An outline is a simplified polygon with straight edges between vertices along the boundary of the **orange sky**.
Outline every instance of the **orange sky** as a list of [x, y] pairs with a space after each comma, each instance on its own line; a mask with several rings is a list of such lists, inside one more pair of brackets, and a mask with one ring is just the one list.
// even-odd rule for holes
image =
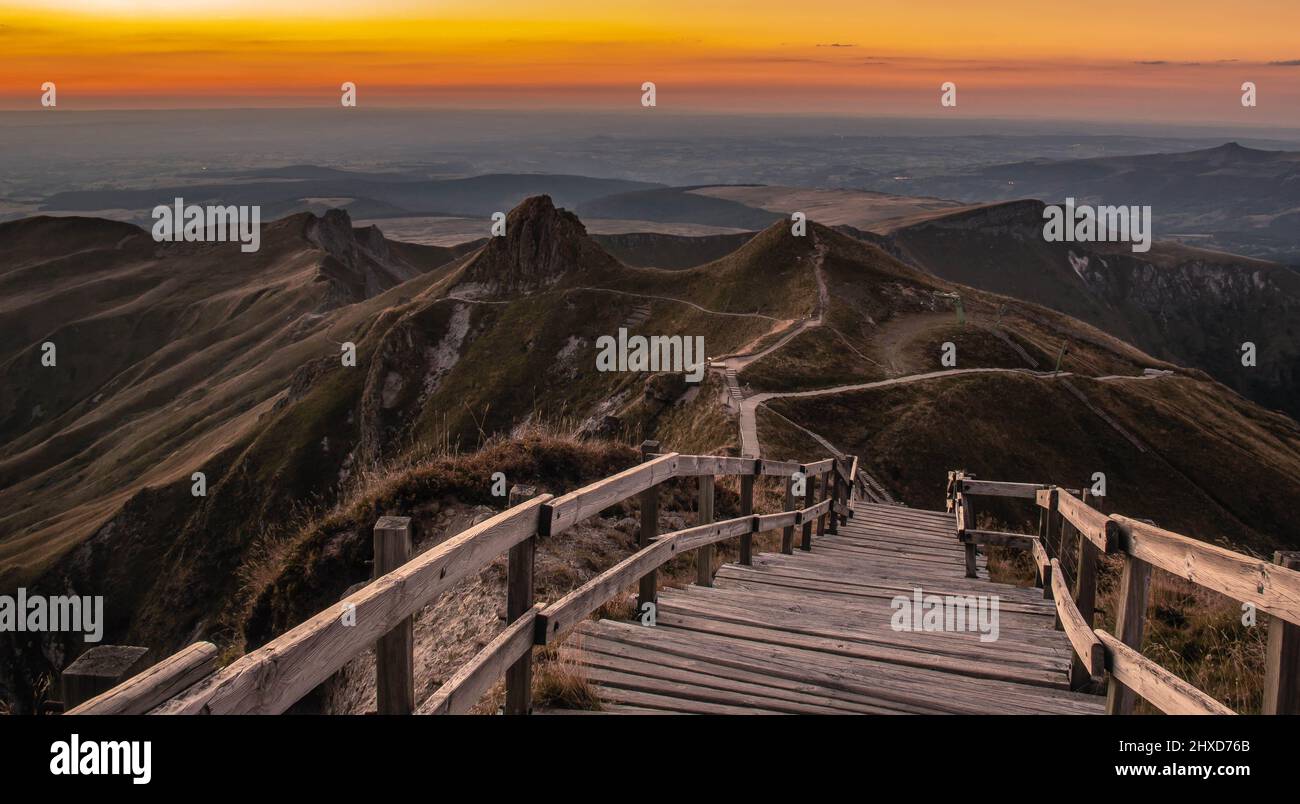
[[[39, 109], [40, 85], [56, 82], [60, 109], [336, 105], [341, 81], [357, 83], [361, 105], [551, 106], [637, 107], [643, 80], [657, 82], [660, 109], [857, 113], [1186, 120], [1300, 125], [1300, 1], [1267, 0], [1150, 2], [1017, 0], [872, 2], [861, 0], [826, 0], [813, 4], [771, 0], [621, 2], [434, 0], [0, 0], [0, 108]], [[1247, 79], [1260, 85], [1259, 108], [1243, 110], [1239, 86]], [[958, 83], [958, 109], [939, 110], [939, 84]]]

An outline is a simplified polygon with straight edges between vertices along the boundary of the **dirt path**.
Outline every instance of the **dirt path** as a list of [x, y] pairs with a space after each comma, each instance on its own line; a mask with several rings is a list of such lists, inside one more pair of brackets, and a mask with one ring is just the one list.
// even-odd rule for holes
[[[742, 456], [761, 457], [761, 447], [758, 437], [756, 423], [756, 408], [774, 398], [805, 398], [881, 388], [955, 376], [977, 374], [1016, 374], [1050, 380], [1065, 380], [1079, 375], [1068, 372], [1057, 373], [1027, 369], [995, 368], [972, 368], [968, 369], [952, 369], [916, 374], [869, 382], [796, 392], [765, 392], [746, 398], [741, 403], [740, 420]], [[1169, 374], [1145, 374], [1136, 376], [1112, 375], [1087, 379], [1102, 381], [1143, 381], [1157, 379]]]

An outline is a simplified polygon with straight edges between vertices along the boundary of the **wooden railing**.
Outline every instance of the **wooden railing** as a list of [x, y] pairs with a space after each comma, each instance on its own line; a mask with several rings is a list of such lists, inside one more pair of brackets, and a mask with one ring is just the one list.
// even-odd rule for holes
[[[1075, 652], [1071, 676], [1072, 687], [1082, 688], [1107, 676], [1107, 712], [1114, 714], [1131, 714], [1137, 695], [1167, 714], [1231, 714], [1232, 710], [1140, 654], [1153, 566], [1265, 612], [1271, 617], [1266, 655], [1263, 706], [1265, 714], [1300, 714], [1300, 552], [1276, 552], [1273, 563], [1228, 550], [1129, 517], [1103, 514], [1088, 504], [1085, 492], [1048, 485], [984, 481], [960, 471], [948, 473], [948, 509], [956, 512], [958, 538], [966, 545], [968, 575], [974, 577], [976, 544], [993, 545], [1029, 550], [1034, 558], [1039, 584], [1056, 605], [1058, 627], [1066, 633]], [[1040, 512], [1037, 536], [977, 530], [971, 503], [973, 495], [1031, 499]], [[1093, 627], [1098, 555], [1118, 555], [1123, 562], [1114, 636]]]
[[[72, 710], [68, 714], [147, 712], [158, 714], [282, 714], [363, 651], [375, 646], [379, 713], [406, 714], [415, 711], [411, 627], [414, 615], [460, 582], [507, 552], [507, 627], [417, 709], [423, 714], [468, 712], [503, 674], [506, 680], [506, 714], [531, 712], [532, 648], [551, 643], [630, 584], [639, 583], [638, 606], [656, 603], [658, 568], [676, 556], [695, 551], [698, 584], [712, 585], [714, 544], [738, 538], [741, 564], [751, 564], [754, 534], [782, 529], [781, 551], [792, 554], [799, 529], [801, 550], [812, 550], [813, 534], [833, 533], [851, 512], [858, 461], [829, 459], [807, 464], [746, 458], [660, 453], [658, 441], [642, 444], [643, 463], [557, 498], [516, 485], [507, 509], [411, 559], [411, 519], [385, 516], [375, 526], [375, 580], [332, 606], [221, 669], [213, 670], [215, 647], [199, 642]], [[637, 552], [546, 607], [534, 600], [533, 564], [538, 540], [554, 538], [581, 521], [634, 496], [640, 496], [641, 523]], [[695, 527], [658, 534], [658, 498], [665, 482], [684, 477], [699, 478], [699, 523]], [[761, 476], [786, 477], [785, 510], [777, 514], [753, 514], [754, 481]], [[740, 517], [713, 522], [714, 479], [727, 474], [740, 477]], [[795, 489], [801, 476], [805, 488], [797, 508]]]

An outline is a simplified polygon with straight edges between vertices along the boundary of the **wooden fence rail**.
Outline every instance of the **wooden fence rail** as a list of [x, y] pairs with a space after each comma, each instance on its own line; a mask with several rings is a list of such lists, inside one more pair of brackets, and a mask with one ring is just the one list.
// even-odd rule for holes
[[[506, 713], [531, 712], [531, 656], [533, 645], [542, 645], [629, 584], [641, 582], [641, 604], [656, 600], [656, 569], [679, 552], [697, 551], [697, 580], [708, 585], [712, 571], [712, 544], [739, 536], [742, 565], [752, 563], [752, 535], [776, 529], [793, 530], [804, 525], [802, 549], [811, 549], [810, 525], [832, 532], [854, 490], [848, 463], [830, 459], [809, 463], [659, 452], [658, 441], [642, 444], [643, 463], [558, 497], [516, 486], [505, 510], [413, 558], [410, 519], [385, 516], [375, 527], [375, 579], [339, 602], [223, 668], [215, 669], [215, 647], [203, 642], [187, 648], [72, 711], [76, 713], [121, 712], [167, 714], [282, 713], [366, 649], [375, 646], [379, 711], [385, 714], [467, 712], [502, 674], [506, 677]], [[507, 628], [417, 709], [413, 703], [412, 620], [418, 611], [504, 553], [509, 555], [507, 577]], [[548, 608], [535, 604], [533, 570], [537, 541], [558, 535], [579, 522], [636, 495], [641, 499], [642, 523], [637, 552]], [[686, 476], [700, 479], [700, 525], [660, 536], [657, 532], [659, 494], [665, 482]], [[789, 496], [800, 476], [806, 484], [802, 508], [795, 509], [790, 495], [786, 512], [753, 515], [753, 483], [760, 476], [786, 477]], [[712, 523], [714, 478], [729, 475], [741, 477], [741, 517]], [[812, 503], [819, 478], [825, 498]]]
[[[1291, 553], [1277, 553], [1272, 563], [1197, 540], [1130, 517], [1104, 514], [1088, 505], [1086, 493], [1057, 486], [977, 480], [961, 470], [948, 473], [948, 508], [956, 512], [958, 537], [971, 549], [974, 544], [989, 544], [1029, 550], [1033, 556], [1039, 583], [1056, 602], [1059, 626], [1065, 631], [1076, 653], [1071, 686], [1085, 686], [1105, 670], [1108, 676], [1107, 711], [1113, 714], [1131, 713], [1137, 695], [1167, 713], [1225, 714], [1231, 710], [1139, 654], [1153, 566], [1272, 615], [1266, 652], [1264, 708], [1265, 714], [1300, 714], [1300, 578], [1300, 561]], [[969, 497], [976, 495], [1033, 499], [1039, 513], [1039, 535], [999, 534], [976, 530]], [[1092, 639], [1098, 554], [1115, 554], [1123, 560], [1114, 636], [1098, 630]], [[1067, 530], [1077, 533], [1077, 550], [1068, 550]], [[1066, 553], [1077, 556], [1071, 574], [1062, 563]]]

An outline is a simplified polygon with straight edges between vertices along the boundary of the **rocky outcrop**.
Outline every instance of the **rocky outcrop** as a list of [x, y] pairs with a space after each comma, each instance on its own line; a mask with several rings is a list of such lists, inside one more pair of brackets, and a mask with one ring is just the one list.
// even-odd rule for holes
[[454, 292], [468, 297], [501, 297], [531, 292], [553, 285], [569, 272], [616, 267], [618, 262], [588, 236], [585, 227], [574, 213], [555, 207], [549, 196], [541, 195], [525, 199], [507, 215], [505, 235], [492, 238], [470, 262]]

